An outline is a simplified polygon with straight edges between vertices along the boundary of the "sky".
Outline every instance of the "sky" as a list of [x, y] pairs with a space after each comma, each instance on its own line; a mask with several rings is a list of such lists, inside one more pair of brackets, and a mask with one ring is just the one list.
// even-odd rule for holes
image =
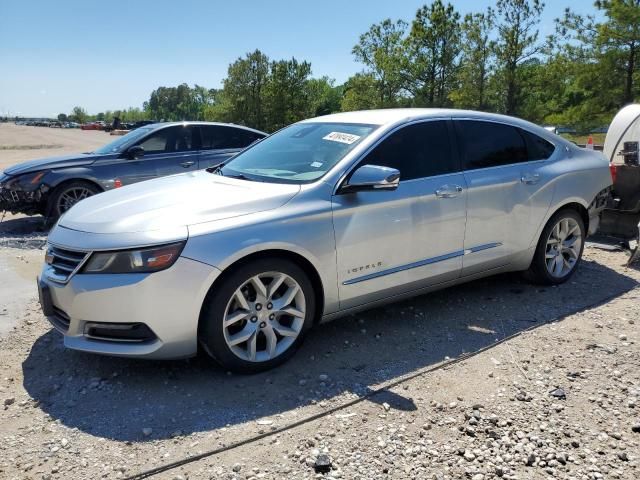
[[[388, 18], [410, 21], [426, 0], [269, 0], [129, 0], [112, 2], [87, 0], [0, 0], [0, 115], [55, 116], [60, 112], [69, 113], [75, 105], [83, 106], [90, 114], [141, 105], [158, 86], [174, 86], [182, 83], [197, 84], [212, 88], [220, 88], [229, 64], [246, 53], [259, 48], [272, 59], [296, 58], [311, 61], [314, 76], [326, 75], [340, 83], [362, 68], [354, 59], [350, 51], [370, 25]], [[592, 0], [548, 0], [540, 27], [542, 37], [554, 31], [553, 22], [568, 5], [582, 13], [592, 13]], [[449, 0], [463, 14], [495, 5], [495, 0]]]

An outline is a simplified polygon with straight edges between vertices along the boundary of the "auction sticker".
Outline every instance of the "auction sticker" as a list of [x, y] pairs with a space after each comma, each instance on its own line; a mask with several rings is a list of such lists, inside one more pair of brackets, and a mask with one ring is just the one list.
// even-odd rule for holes
[[333, 141], [346, 144], [352, 144], [361, 138], [360, 136], [346, 133], [338, 132], [332, 132], [322, 138], [325, 140]]

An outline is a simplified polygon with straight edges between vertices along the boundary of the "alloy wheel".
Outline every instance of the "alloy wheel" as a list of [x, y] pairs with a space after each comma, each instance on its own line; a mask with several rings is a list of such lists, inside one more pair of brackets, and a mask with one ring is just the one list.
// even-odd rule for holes
[[298, 282], [289, 275], [279, 272], [266, 272], [251, 277], [238, 288], [227, 303], [223, 320], [223, 331], [226, 344], [235, 355], [243, 360], [253, 362], [263, 362], [268, 361], [282, 354], [293, 344], [300, 334], [304, 324], [306, 303], [304, 293]]
[[572, 218], [562, 218], [558, 222], [552, 229], [547, 240], [545, 255], [545, 263], [549, 274], [556, 278], [562, 278], [569, 274], [575, 267], [579, 259], [582, 246], [582, 232], [580, 226], [576, 220]]
[[80, 186], [76, 186], [63, 191], [60, 195], [58, 201], [57, 209], [60, 214], [64, 213], [77, 203], [82, 200], [94, 194], [90, 189]]

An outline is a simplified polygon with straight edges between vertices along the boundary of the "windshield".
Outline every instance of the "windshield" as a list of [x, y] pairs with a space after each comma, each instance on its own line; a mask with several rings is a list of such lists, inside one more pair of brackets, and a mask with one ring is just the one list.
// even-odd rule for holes
[[292, 125], [270, 136], [236, 156], [219, 170], [222, 175], [260, 181], [283, 183], [308, 183], [321, 177], [375, 130], [376, 126], [361, 124], [327, 123], [303, 123]]
[[152, 128], [139, 128], [132, 131], [125, 135], [120, 137], [104, 146], [94, 151], [93, 153], [100, 154], [121, 153], [127, 146], [146, 135], [154, 129]]

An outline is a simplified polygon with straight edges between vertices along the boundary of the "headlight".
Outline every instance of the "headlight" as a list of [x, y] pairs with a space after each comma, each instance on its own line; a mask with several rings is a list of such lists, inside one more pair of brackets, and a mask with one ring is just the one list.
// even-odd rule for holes
[[106, 273], [110, 274], [133, 273], [146, 273], [155, 272], [169, 268], [176, 262], [186, 242], [180, 242], [171, 244], [140, 249], [105, 252], [97, 252], [93, 253], [82, 270], [83, 273]]

